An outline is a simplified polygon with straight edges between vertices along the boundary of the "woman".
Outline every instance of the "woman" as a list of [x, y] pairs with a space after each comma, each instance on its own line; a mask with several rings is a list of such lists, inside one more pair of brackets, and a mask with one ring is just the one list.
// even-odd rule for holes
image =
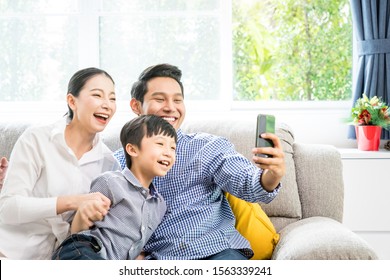
[[25, 131], [15, 144], [11, 155], [6, 178], [0, 196], [0, 253], [9, 259], [50, 259], [53, 250], [58, 242], [62, 242], [68, 234], [70, 221], [74, 212], [81, 204], [86, 203], [91, 205], [89, 210], [85, 213], [91, 221], [100, 220], [106, 214], [110, 201], [100, 193], [89, 194], [90, 184], [95, 177], [105, 171], [119, 169], [118, 164], [111, 152], [100, 139], [99, 134], [107, 125], [116, 111], [116, 103], [113, 79], [105, 71], [95, 68], [88, 68], [76, 72], [69, 81], [68, 92], [66, 97], [69, 111], [64, 119], [51, 125], [33, 127]]

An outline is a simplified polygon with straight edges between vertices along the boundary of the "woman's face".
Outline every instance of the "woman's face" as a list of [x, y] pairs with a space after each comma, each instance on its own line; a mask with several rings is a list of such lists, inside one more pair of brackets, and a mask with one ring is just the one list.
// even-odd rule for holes
[[71, 122], [72, 123], [81, 125], [84, 129], [91, 133], [99, 132], [103, 130], [112, 118], [116, 110], [116, 99], [114, 85], [110, 78], [102, 74], [98, 74], [89, 79], [81, 90], [78, 97], [73, 96], [72, 94], [68, 94], [67, 98], [69, 107], [71, 108], [74, 114], [73, 118]]

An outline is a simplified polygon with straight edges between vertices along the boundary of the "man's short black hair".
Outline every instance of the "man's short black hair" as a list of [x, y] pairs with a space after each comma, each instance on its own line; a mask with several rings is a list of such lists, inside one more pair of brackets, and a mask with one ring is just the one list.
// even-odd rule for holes
[[133, 85], [131, 91], [131, 97], [143, 103], [145, 95], [147, 91], [147, 82], [154, 78], [159, 77], [168, 77], [173, 79], [177, 81], [180, 86], [184, 98], [184, 90], [183, 85], [181, 81], [182, 73], [180, 69], [176, 66], [168, 64], [158, 64], [149, 67], [144, 70], [140, 75], [137, 81]]

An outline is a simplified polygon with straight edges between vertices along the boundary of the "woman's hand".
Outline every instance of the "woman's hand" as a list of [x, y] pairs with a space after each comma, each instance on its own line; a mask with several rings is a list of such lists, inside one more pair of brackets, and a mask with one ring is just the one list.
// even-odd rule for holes
[[98, 192], [93, 192], [95, 193], [82, 194], [78, 195], [66, 196], [61, 196], [57, 198], [57, 214], [59, 214], [63, 213], [67, 211], [76, 210], [78, 210], [83, 203], [87, 201], [97, 201], [102, 203], [106, 209], [106, 211], [108, 210], [111, 203], [111, 202], [107, 197], [102, 194]]

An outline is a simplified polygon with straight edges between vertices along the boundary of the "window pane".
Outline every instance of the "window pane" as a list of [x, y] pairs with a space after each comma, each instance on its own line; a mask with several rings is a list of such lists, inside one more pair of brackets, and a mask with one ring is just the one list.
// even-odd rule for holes
[[130, 96], [130, 87], [144, 68], [157, 63], [168, 63], [176, 65], [183, 70], [183, 80], [185, 87], [185, 98], [193, 100], [217, 99], [219, 95], [220, 50], [219, 41], [219, 18], [204, 16], [166, 17], [162, 16], [154, 17], [146, 17], [142, 15], [130, 17], [126, 16], [101, 17], [100, 50], [101, 67], [109, 71], [115, 78], [120, 99], [128, 100]]
[[28, 13], [50, 13], [57, 12], [55, 13], [76, 12], [77, 10], [77, 0], [0, 0], [0, 13], [17, 13], [21, 12]]
[[189, 10], [197, 10], [199, 11], [204, 10], [208, 11], [218, 9], [219, 5], [219, 0], [198, 0], [194, 1], [184, 0], [171, 0], [167, 1], [149, 0], [118, 0], [114, 1], [110, 0], [103, 0], [103, 10], [108, 12], [139, 11], [165, 11], [174, 10], [178, 11]]
[[69, 78], [69, 74], [77, 70], [78, 51], [76, 22], [75, 18], [63, 16], [27, 16], [19, 18], [16, 17], [0, 18], [0, 54], [0, 101], [24, 101], [47, 100], [65, 100], [67, 82]]
[[347, 100], [351, 98], [352, 88], [352, 25], [349, 4], [349, 0], [271, 0], [267, 1], [255, 0], [233, 0], [233, 30], [234, 92], [234, 100], [256, 100], [260, 99], [287, 100]]

